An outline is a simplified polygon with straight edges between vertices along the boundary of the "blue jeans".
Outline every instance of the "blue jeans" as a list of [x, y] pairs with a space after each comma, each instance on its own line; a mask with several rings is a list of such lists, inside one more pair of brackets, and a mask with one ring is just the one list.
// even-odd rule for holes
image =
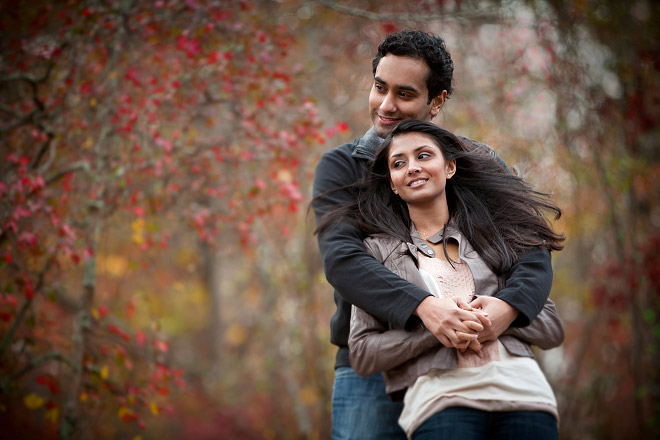
[[413, 433], [413, 440], [524, 440], [528, 439], [537, 440], [556, 440], [558, 436], [558, 430], [556, 420], [550, 413], [538, 411], [519, 411], [489, 412], [463, 407], [451, 407], [433, 415]]
[[335, 369], [335, 377], [332, 402], [332, 440], [382, 440], [406, 440], [406, 435], [398, 424], [398, 419], [404, 404], [392, 402], [386, 394], [384, 381], [381, 374], [377, 374], [367, 377], [360, 377], [351, 367], [343, 367]]

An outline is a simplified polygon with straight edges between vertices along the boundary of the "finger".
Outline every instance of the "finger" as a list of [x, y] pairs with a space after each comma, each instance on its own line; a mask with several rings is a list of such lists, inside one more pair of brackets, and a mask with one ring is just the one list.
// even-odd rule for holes
[[470, 305], [474, 308], [481, 308], [486, 306], [486, 297], [482, 296], [479, 296], [470, 302]]
[[454, 346], [452, 342], [443, 334], [437, 334], [433, 333], [436, 337], [441, 343], [443, 345], [450, 348]]
[[460, 331], [456, 331], [456, 334], [458, 338], [462, 341], [475, 341], [478, 337], [478, 335], [473, 333], [467, 333]]
[[488, 318], [488, 314], [487, 313], [477, 309], [474, 310], [475, 315], [484, 326], [490, 327], [492, 324], [491, 320]]
[[472, 311], [473, 309], [473, 307], [463, 299], [461, 298], [454, 298], [458, 307], [464, 310], [468, 311]]
[[469, 342], [464, 342], [459, 344], [454, 348], [456, 348], [463, 353], [468, 350]]
[[478, 332], [480, 332], [484, 330], [484, 326], [478, 322], [474, 321], [463, 321], [464, 325], [471, 330]]
[[467, 311], [459, 308], [453, 312], [455, 316], [462, 321], [471, 321], [480, 322], [480, 320], [479, 316], [483, 316], [476, 313], [478, 312], [474, 310], [470, 311]]
[[482, 349], [482, 346], [477, 340], [470, 342], [469, 347], [471, 349], [481, 358], [485, 357], [484, 356]]

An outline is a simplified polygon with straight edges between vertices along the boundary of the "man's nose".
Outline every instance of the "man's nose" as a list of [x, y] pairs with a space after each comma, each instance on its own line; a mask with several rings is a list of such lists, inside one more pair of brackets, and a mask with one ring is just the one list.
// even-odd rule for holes
[[396, 105], [395, 98], [392, 93], [388, 93], [384, 98], [380, 106], [380, 108], [383, 112], [388, 113], [392, 113], [396, 112]]

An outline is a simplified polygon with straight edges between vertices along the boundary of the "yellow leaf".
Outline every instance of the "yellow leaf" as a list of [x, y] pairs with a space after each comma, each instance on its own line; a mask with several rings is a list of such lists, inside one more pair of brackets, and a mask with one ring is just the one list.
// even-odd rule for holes
[[238, 324], [232, 324], [226, 331], [226, 339], [228, 343], [234, 346], [238, 346], [242, 344], [247, 338], [247, 330], [242, 326]]
[[114, 276], [120, 276], [124, 275], [129, 265], [128, 260], [121, 256], [115, 255], [109, 255], [105, 256], [99, 256], [97, 259], [97, 264], [100, 270]]
[[132, 238], [135, 243], [140, 245], [144, 243], [145, 240], [144, 237], [146, 227], [146, 223], [144, 219], [138, 219], [132, 222], [132, 227], [133, 231]]
[[109, 372], [109, 371], [108, 367], [104, 365], [101, 369], [99, 374], [102, 379], [105, 380], [108, 378]]
[[134, 414], [134, 412], [129, 408], [125, 406], [121, 406], [119, 409], [118, 414], [119, 418], [123, 418], [125, 416], [130, 416]]
[[24, 397], [23, 401], [26, 407], [31, 410], [35, 410], [41, 407], [44, 403], [44, 399], [34, 393], [32, 393]]
[[91, 107], [95, 107], [97, 105], [97, 101], [96, 98], [92, 98], [90, 101], [90, 105]]
[[88, 396], [87, 393], [83, 392], [79, 394], [79, 400], [84, 403], [85, 402], [88, 400]]
[[159, 410], [157, 405], [155, 402], [151, 402], [149, 406], [150, 409], [153, 415], [158, 416], [159, 412]]
[[88, 137], [83, 145], [83, 146], [88, 149], [92, 147], [94, 143], [94, 141], [90, 136], [89, 139]]
[[315, 388], [310, 386], [306, 386], [301, 389], [298, 396], [299, 400], [303, 402], [305, 405], [310, 406], [318, 402], [319, 398], [319, 394]]
[[100, 315], [99, 314], [98, 310], [95, 307], [91, 312], [94, 318], [98, 320]]
[[59, 416], [59, 409], [57, 408], [53, 408], [48, 410], [44, 413], [44, 419], [53, 423], [57, 423]]
[[138, 435], [134, 436], [133, 440], [142, 440], [142, 436]]

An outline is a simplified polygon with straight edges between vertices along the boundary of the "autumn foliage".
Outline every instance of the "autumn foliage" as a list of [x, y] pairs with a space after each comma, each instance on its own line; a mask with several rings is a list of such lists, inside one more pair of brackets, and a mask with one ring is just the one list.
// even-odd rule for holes
[[363, 133], [368, 127], [367, 101], [373, 52], [387, 32], [417, 27], [445, 37], [455, 64], [455, 91], [435, 121], [454, 132], [490, 144], [509, 165], [519, 165], [535, 188], [553, 193], [564, 214], [558, 228], [567, 235], [566, 248], [553, 256], [553, 296], [568, 332], [563, 348], [540, 359], [559, 399], [561, 439], [656, 437], [660, 431], [660, 289], [659, 280], [660, 176], [660, 88], [659, 5], [650, 1], [457, 1], [387, 2], [194, 0], [10, 1], [0, 3], [0, 424], [1, 438], [167, 438], [316, 439], [329, 437], [334, 350], [329, 341], [329, 322], [334, 306], [306, 213], [315, 162], [324, 151]]
[[119, 309], [99, 303], [97, 282], [99, 241], [109, 228], [124, 224], [134, 247], [145, 253], [167, 249], [171, 236], [186, 228], [195, 231], [199, 241], [212, 243], [221, 231], [233, 231], [236, 244], [248, 252], [255, 239], [251, 227], [256, 218], [267, 216], [285, 237], [290, 232], [282, 214], [297, 212], [303, 200], [296, 176], [301, 154], [341, 128], [323, 127], [313, 101], [301, 94], [295, 82], [304, 69], [286, 60], [297, 39], [284, 28], [262, 16], [247, 2], [189, 2], [167, 1], [133, 2], [4, 2], [0, 24], [3, 35], [0, 69], [0, 133], [0, 337], [2, 416], [67, 439], [96, 429], [87, 422], [101, 411], [112, 412], [134, 432], [145, 428], [145, 418], [172, 413], [169, 394], [186, 386], [182, 371], [167, 365], [167, 336], [156, 328], [136, 328], [132, 325], [135, 297]]

